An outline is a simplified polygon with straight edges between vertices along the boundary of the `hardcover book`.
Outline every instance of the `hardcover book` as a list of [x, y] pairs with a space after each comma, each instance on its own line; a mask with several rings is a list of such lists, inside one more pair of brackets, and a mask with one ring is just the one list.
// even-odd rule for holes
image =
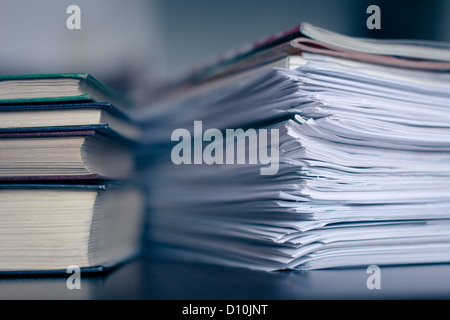
[[122, 143], [118, 143], [116, 139], [92, 130], [82, 130], [84, 131], [33, 132], [0, 133], [0, 181], [39, 180], [59, 180], [125, 179], [130, 178], [134, 175], [134, 156], [130, 147]]
[[93, 130], [110, 132], [130, 141], [131, 142], [138, 142], [141, 137], [141, 132], [139, 127], [127, 113], [119, 110], [115, 106], [108, 102], [100, 102], [72, 103], [36, 104], [0, 104], [0, 133], [15, 132], [29, 132]]
[[65, 272], [68, 267], [74, 265], [88, 272], [103, 271], [127, 260], [139, 253], [141, 246], [142, 225], [144, 220], [143, 197], [139, 190], [133, 187], [122, 185], [92, 185], [88, 184], [76, 185], [52, 184], [16, 184], [8, 185], [0, 184], [0, 237], [3, 244], [0, 248], [0, 273], [9, 274], [32, 274]]
[[49, 103], [72, 102], [109, 102], [113, 104], [121, 110], [126, 110], [131, 103], [128, 99], [103, 84], [91, 75], [86, 73], [59, 73], [57, 74], [44, 74], [22, 75], [0, 76], [0, 104], [28, 104]]

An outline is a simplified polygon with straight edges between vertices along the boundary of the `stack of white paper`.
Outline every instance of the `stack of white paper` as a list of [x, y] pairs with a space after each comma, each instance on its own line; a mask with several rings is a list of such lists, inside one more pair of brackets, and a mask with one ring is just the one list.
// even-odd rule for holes
[[[165, 256], [266, 270], [291, 269], [312, 269], [356, 266], [450, 262], [450, 82], [448, 74], [390, 69], [373, 67], [369, 70], [362, 64], [341, 65], [339, 61], [310, 61], [295, 70], [273, 68], [174, 103], [152, 116], [150, 141], [170, 144], [172, 130], [183, 128], [190, 130], [195, 141], [194, 121], [202, 121], [202, 134], [211, 127], [222, 130], [244, 128], [279, 130], [277, 172], [273, 175], [262, 175], [260, 169], [268, 164], [174, 164], [170, 157], [171, 150], [167, 149], [162, 159], [148, 171], [150, 209], [149, 238]], [[252, 146], [247, 142], [247, 157], [252, 153]]]

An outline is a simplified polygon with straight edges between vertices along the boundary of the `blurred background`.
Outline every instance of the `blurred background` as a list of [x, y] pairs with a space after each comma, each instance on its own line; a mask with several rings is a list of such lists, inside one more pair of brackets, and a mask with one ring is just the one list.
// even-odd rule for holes
[[[122, 91], [131, 91], [145, 79], [157, 82], [185, 71], [214, 57], [305, 21], [346, 35], [380, 38], [422, 39], [450, 42], [450, 1], [445, 0], [240, 0], [75, 0], [1, 0], [0, 5], [0, 75], [63, 72], [89, 72], [100, 80]], [[376, 3], [381, 9], [382, 30], [370, 30], [366, 29], [367, 7]], [[74, 4], [81, 8], [81, 30], [67, 30], [66, 21], [69, 16], [66, 12], [67, 7]]]

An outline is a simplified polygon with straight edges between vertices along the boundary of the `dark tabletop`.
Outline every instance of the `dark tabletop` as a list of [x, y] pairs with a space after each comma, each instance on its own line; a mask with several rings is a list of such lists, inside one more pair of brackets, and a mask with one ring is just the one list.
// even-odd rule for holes
[[81, 290], [69, 290], [65, 284], [69, 275], [34, 277], [0, 277], [0, 299], [124, 299], [181, 300], [288, 300], [311, 299], [450, 299], [450, 264], [406, 266], [381, 267], [381, 290], [369, 290], [365, 284], [369, 276], [364, 268], [309, 271], [305, 272], [262, 272], [243, 269], [183, 262], [158, 260], [148, 257], [141, 257], [105, 274], [89, 275], [81, 275]]

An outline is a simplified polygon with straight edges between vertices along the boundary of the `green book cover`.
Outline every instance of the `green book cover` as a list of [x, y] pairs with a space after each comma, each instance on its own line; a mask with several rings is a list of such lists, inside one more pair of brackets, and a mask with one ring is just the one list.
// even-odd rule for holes
[[6, 76], [0, 76], [0, 104], [21, 104], [40, 103], [71, 102], [108, 102], [113, 104], [120, 109], [131, 107], [131, 102], [122, 94], [106, 86], [91, 75], [87, 73], [54, 73], [52, 74], [10, 75]]

